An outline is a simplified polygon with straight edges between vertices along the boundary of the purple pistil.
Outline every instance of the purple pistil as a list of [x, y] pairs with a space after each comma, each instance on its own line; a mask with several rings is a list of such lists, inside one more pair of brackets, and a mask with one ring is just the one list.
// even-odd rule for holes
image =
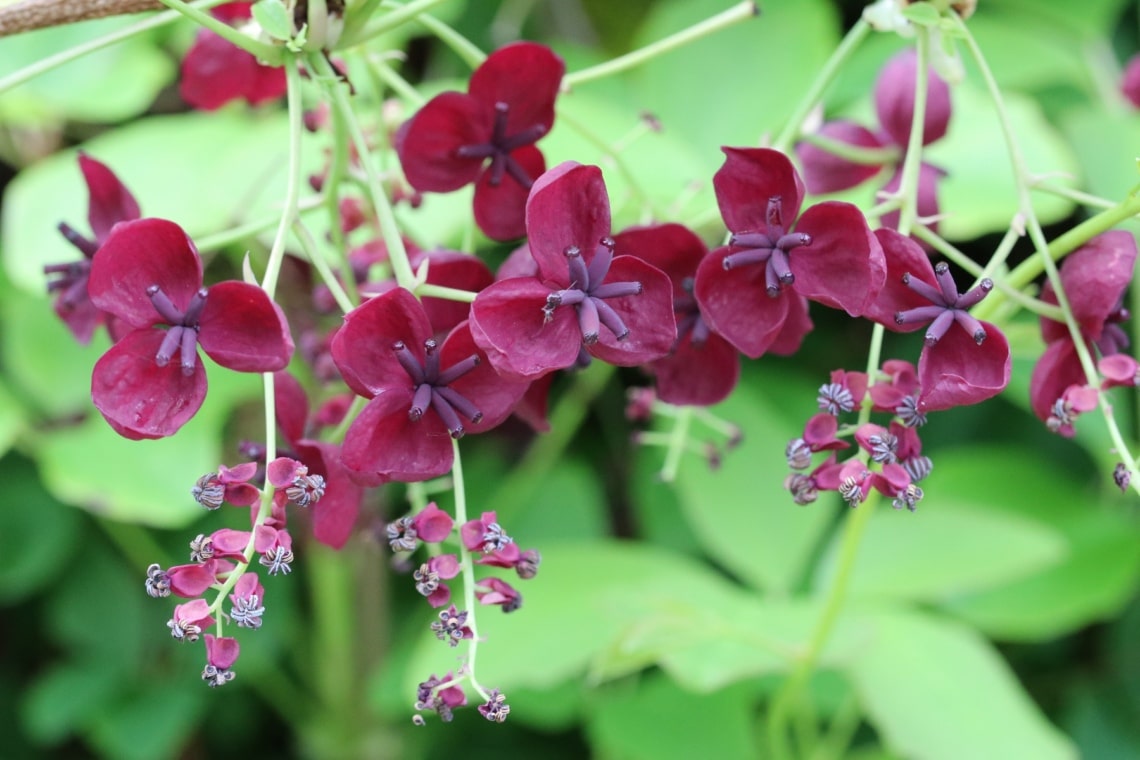
[[777, 297], [782, 287], [793, 284], [795, 279], [789, 267], [789, 253], [794, 248], [811, 245], [812, 237], [804, 233], [787, 233], [782, 217], [782, 197], [769, 197], [766, 215], [767, 230], [763, 232], [752, 232], [732, 233], [729, 242], [731, 246], [744, 249], [728, 255], [721, 262], [725, 270], [756, 264], [765, 264], [766, 291], [770, 297]]
[[435, 411], [454, 439], [460, 439], [466, 432], [460, 415], [477, 424], [483, 416], [473, 403], [457, 391], [447, 386], [477, 367], [480, 363], [479, 355], [473, 354], [445, 369], [441, 369], [437, 341], [428, 338], [424, 343], [424, 358], [422, 362], [401, 340], [392, 345], [398, 361], [411, 380], [414, 387], [413, 398], [408, 413], [409, 419], [414, 422], [421, 419], [429, 407]]
[[641, 294], [642, 284], [636, 281], [603, 283], [612, 262], [614, 250], [613, 238], [606, 237], [601, 240], [589, 265], [582, 260], [580, 249], [575, 246], [567, 247], [564, 252], [568, 262], [570, 284], [568, 288], [550, 293], [543, 308], [545, 322], [551, 321], [557, 308], [561, 306], [576, 306], [583, 345], [593, 345], [599, 340], [600, 326], [605, 326], [619, 341], [628, 337], [630, 331], [616, 311], [604, 300]]
[[207, 299], [207, 289], [203, 288], [196, 291], [184, 313], [178, 309], [158, 285], [152, 285], [145, 290], [156, 311], [170, 327], [165, 336], [155, 356], [157, 366], [166, 367], [177, 349], [180, 355], [182, 373], [188, 377], [193, 375], [197, 359], [196, 347], [198, 338], [199, 320]]
[[944, 261], [934, 267], [938, 288], [911, 276], [909, 272], [903, 275], [902, 282], [912, 290], [932, 303], [928, 306], [921, 306], [895, 313], [895, 322], [900, 325], [919, 322], [931, 323], [925, 335], [925, 344], [933, 347], [944, 335], [952, 323], [956, 322], [969, 333], [979, 346], [986, 338], [986, 331], [980, 322], [966, 311], [979, 303], [993, 289], [993, 280], [985, 278], [976, 286], [963, 294], [959, 294], [948, 266]]
[[698, 348], [702, 346], [708, 338], [710, 331], [699, 311], [698, 303], [693, 295], [694, 285], [694, 278], [688, 276], [682, 282], [683, 295], [674, 298], [673, 305], [677, 321], [678, 335], [674, 347], [680, 343], [686, 335], [691, 335], [691, 345]]
[[84, 258], [78, 261], [63, 264], [47, 265], [42, 268], [46, 276], [53, 277], [46, 286], [49, 293], [62, 292], [57, 304], [67, 309], [74, 309], [88, 297], [87, 284], [92, 258], [98, 248], [98, 243], [87, 238], [62, 221], [58, 226], [60, 233], [83, 254]]
[[535, 124], [513, 134], [507, 134], [507, 125], [510, 106], [504, 102], [496, 102], [495, 107], [495, 117], [491, 137], [488, 142], [465, 145], [457, 149], [457, 155], [464, 158], [491, 158], [489, 183], [493, 186], [499, 185], [505, 172], [526, 189], [530, 189], [533, 182], [523, 167], [509, 154], [521, 147], [533, 144], [546, 133], [547, 127], [542, 124]]

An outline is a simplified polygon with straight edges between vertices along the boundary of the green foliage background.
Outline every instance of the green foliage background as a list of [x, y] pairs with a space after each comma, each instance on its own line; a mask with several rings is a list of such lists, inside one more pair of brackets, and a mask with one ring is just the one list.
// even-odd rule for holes
[[[659, 482], [660, 450], [633, 446], [615, 374], [599, 367], [555, 387], [555, 432], [534, 442], [519, 427], [464, 444], [474, 509], [495, 509], [521, 544], [540, 548], [544, 563], [518, 614], [481, 616], [480, 674], [511, 697], [511, 721], [492, 727], [468, 709], [452, 725], [415, 729], [409, 721], [416, 683], [458, 663], [426, 630], [432, 613], [390, 569], [374, 529], [403, 510], [395, 493], [368, 505], [365, 530], [339, 555], [302, 538], [294, 574], [269, 580], [265, 629], [245, 636], [237, 681], [215, 692], [198, 682], [201, 649], [171, 644], [164, 628], [172, 605], [145, 597], [142, 580], [148, 563], [177, 564], [191, 536], [223, 526], [225, 515], [203, 515], [188, 494], [197, 476], [235, 458], [234, 442], [257, 428], [257, 379], [211, 371], [207, 406], [175, 439], [137, 444], [119, 439], [89, 406], [89, 371], [106, 344], [78, 347], [52, 316], [41, 266], [73, 257], [55, 225], [82, 222], [86, 199], [74, 158], [78, 146], [115, 168], [148, 214], [175, 219], [198, 238], [271, 213], [281, 194], [287, 124], [281, 108], [188, 113], [172, 88], [193, 27], [181, 24], [142, 35], [0, 96], [0, 152], [10, 177], [3, 193], [0, 286], [0, 574], [0, 733], [5, 757], [159, 758], [212, 756], [451, 757], [749, 758], [762, 756], [764, 707], [819, 616], [819, 600], [831, 583], [843, 510], [835, 500], [796, 508], [783, 490], [783, 447], [814, 410], [815, 391], [834, 367], [862, 368], [869, 327], [816, 310], [817, 328], [795, 359], [766, 358], [747, 367], [740, 390], [714, 412], [744, 428], [746, 439], [714, 472], [698, 455], [685, 459], [673, 487]], [[1027, 412], [1027, 375], [1041, 344], [1031, 320], [1009, 327], [1018, 363], [1010, 391], [982, 407], [934, 415], [923, 437], [936, 466], [917, 514], [877, 513], [861, 546], [848, 606], [810, 689], [818, 717], [854, 734], [850, 758], [1140, 757], [1140, 532], [1136, 502], [1117, 493], [1109, 477], [1114, 459], [1094, 416], [1082, 418], [1075, 441], [1054, 438]], [[663, 126], [621, 153], [659, 217], [691, 223], [711, 241], [722, 235], [709, 183], [725, 145], [753, 144], [780, 128], [859, 10], [859, 4], [809, 0], [767, 0], [762, 16], [561, 98], [557, 127], [543, 144], [550, 165], [569, 158], [604, 165], [618, 225], [639, 222], [633, 189], [597, 148], [563, 123], [572, 118], [613, 143], [637, 127], [639, 112], [653, 113]], [[1140, 119], [1115, 92], [1120, 63], [1139, 47], [1136, 5], [1122, 0], [984, 0], [970, 24], [1002, 85], [1031, 169], [1115, 200], [1136, 185]], [[524, 0], [456, 3], [439, 14], [485, 49], [522, 36], [551, 44], [575, 71], [667, 35], [728, 7], [724, 0]], [[984, 257], [1017, 209], [1008, 165], [976, 73], [955, 89], [951, 132], [930, 157], [949, 172], [942, 196], [944, 234]], [[872, 118], [867, 96], [879, 65], [905, 41], [884, 35], [862, 48], [827, 95], [827, 117]], [[0, 76], [127, 22], [107, 20], [0, 40]], [[382, 44], [409, 50], [406, 75], [460, 86], [468, 70], [415, 25]], [[424, 243], [456, 241], [464, 233], [469, 197], [433, 196], [403, 222]], [[1072, 204], [1042, 195], [1037, 211], [1055, 232], [1080, 217]], [[235, 266], [266, 243], [253, 238], [221, 253]], [[1118, 418], [1135, 433], [1135, 399], [1121, 394]], [[917, 357], [914, 340], [890, 339], [886, 355]], [[314, 169], [320, 166], [319, 142], [305, 138]]]

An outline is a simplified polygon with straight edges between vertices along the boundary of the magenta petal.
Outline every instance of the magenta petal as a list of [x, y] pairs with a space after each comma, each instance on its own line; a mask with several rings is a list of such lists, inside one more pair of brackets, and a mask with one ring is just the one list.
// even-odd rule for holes
[[249, 86], [243, 96], [250, 105], [255, 106], [274, 100], [283, 96], [287, 90], [287, 82], [284, 68], [263, 65], [255, 60], [255, 65]]
[[89, 299], [84, 299], [73, 305], [66, 304], [57, 299], [53, 306], [55, 313], [65, 324], [77, 342], [83, 345], [89, 344], [96, 328], [104, 321], [103, 313], [93, 305]]
[[766, 352], [780, 356], [789, 356], [795, 354], [799, 349], [805, 337], [814, 327], [809, 314], [809, 303], [807, 299], [791, 292], [782, 297], [790, 298], [787, 308], [787, 314], [781, 328], [768, 348]]
[[187, 378], [176, 361], [164, 367], [157, 367], [155, 356], [166, 333], [160, 330], [144, 329], [133, 332], [111, 347], [95, 364], [92, 376], [92, 401], [107, 420], [120, 434], [135, 440], [167, 437], [178, 431], [199, 409], [206, 395], [207, 383], [205, 372], [200, 361], [195, 363], [193, 374]]
[[661, 400], [674, 405], [706, 406], [718, 403], [728, 397], [739, 379], [740, 363], [738, 351], [718, 335], [712, 334], [700, 345], [693, 344], [691, 331], [678, 342], [672, 354], [649, 365], [649, 369], [656, 378], [657, 395]]
[[371, 397], [391, 388], [398, 387], [411, 391], [411, 379], [400, 363], [393, 348], [397, 342], [402, 342], [422, 362], [424, 355], [424, 342], [432, 336], [432, 328], [421, 305], [410, 292], [402, 288], [397, 288], [369, 300], [346, 315], [344, 324], [332, 339], [331, 353], [346, 383], [360, 396]]
[[[525, 218], [527, 201], [531, 188], [520, 184], [511, 174], [505, 172], [497, 185], [491, 184], [492, 172], [488, 169], [479, 176], [476, 184], [473, 205], [475, 221], [480, 230], [493, 240], [504, 241], [522, 237], [526, 234]], [[533, 146], [528, 145], [513, 151], [510, 155], [532, 181], [545, 172], [545, 160], [541, 152]]]
[[533, 185], [526, 207], [526, 225], [531, 253], [538, 265], [542, 279], [564, 286], [570, 283], [565, 250], [573, 246], [579, 248], [584, 262], [589, 263], [600, 240], [610, 234], [610, 209], [608, 196], [601, 171], [598, 167], [565, 162], [544, 173]]
[[362, 495], [362, 489], [350, 479], [349, 472], [341, 462], [341, 447], [335, 444], [306, 440], [294, 443], [298, 455], [309, 466], [311, 474], [321, 475], [325, 480], [325, 492], [321, 499], [308, 510], [312, 513], [313, 536], [320, 542], [335, 549], [342, 548], [351, 534], [360, 511]]
[[[489, 268], [479, 257], [461, 252], [439, 250], [429, 252], [413, 260], [413, 268], [426, 259], [429, 263], [427, 283], [478, 293], [493, 282], [494, 278]], [[437, 334], [448, 332], [461, 322], [469, 317], [470, 304], [433, 297], [424, 297], [421, 302], [431, 324], [432, 330]]]
[[237, 661], [241, 647], [235, 638], [227, 637], [215, 637], [208, 633], [204, 635], [208, 663], [219, 669], [228, 669]]
[[[945, 176], [946, 172], [939, 168], [924, 162], [920, 164], [917, 188], [917, 198], [916, 211], [919, 217], [928, 218], [937, 216], [940, 210], [938, 199], [938, 186], [941, 179]], [[897, 193], [901, 185], [901, 175], [902, 169], [900, 165], [880, 192], [885, 195], [893, 195]], [[883, 215], [879, 221], [882, 226], [897, 229], [900, 217], [900, 211], [896, 210]], [[938, 227], [937, 220], [930, 224], [931, 229], [937, 231]]]
[[[1089, 340], [1098, 340], [1109, 317], [1120, 308], [1120, 300], [1132, 279], [1137, 253], [1136, 241], [1131, 233], [1121, 230], [1113, 230], [1094, 237], [1078, 250], [1069, 255], [1062, 263], [1060, 271], [1062, 284], [1082, 333]], [[1068, 335], [1067, 329], [1062, 326], [1056, 333]]]
[[494, 284], [479, 294], [472, 305], [470, 328], [475, 342], [486, 354], [492, 365], [500, 374], [518, 379], [533, 379], [553, 370], [569, 367], [577, 358], [582, 338], [573, 308], [558, 308], [553, 313], [553, 319], [546, 323], [543, 307], [551, 290], [537, 280], [529, 278], [512, 278]]
[[287, 441], [293, 442], [303, 438], [308, 416], [309, 407], [307, 395], [299, 381], [286, 371], [278, 371], [274, 376], [275, 417]]
[[1031, 406], [1036, 416], [1044, 422], [1051, 416], [1054, 403], [1061, 398], [1068, 386], [1084, 384], [1087, 380], [1081, 366], [1074, 343], [1068, 339], [1063, 338], [1048, 344], [1045, 350], [1035, 364], [1030, 382], [1030, 396]]
[[[914, 97], [917, 72], [917, 54], [913, 48], [908, 48], [891, 58], [880, 72], [875, 88], [875, 103], [880, 124], [896, 144], [904, 147], [908, 143], [914, 111]], [[946, 133], [951, 111], [949, 87], [932, 69], [928, 68], [928, 83], [926, 108], [924, 119], [923, 146], [943, 137]]]
[[480, 364], [447, 386], [471, 402], [484, 415], [478, 423], [463, 420], [467, 433], [480, 433], [495, 427], [508, 417], [529, 386], [530, 380], [512, 380], [498, 374], [474, 341], [468, 322], [464, 322], [455, 328], [446, 339], [440, 351], [440, 364], [444, 370], [474, 354], [480, 358]]
[[531, 42], [518, 42], [503, 47], [490, 54], [472, 75], [468, 90], [470, 95], [489, 109], [499, 101], [510, 105], [506, 133], [512, 135], [536, 125], [542, 125], [548, 132], [554, 121], [554, 104], [565, 69], [564, 61], [544, 45]]
[[193, 44], [182, 61], [179, 91], [184, 101], [196, 108], [209, 111], [217, 109], [229, 102], [243, 97], [255, 84], [259, 65], [251, 54], [242, 50], [212, 31], [203, 29], [198, 32]]
[[610, 330], [602, 328], [598, 343], [588, 348], [591, 354], [609, 363], [621, 366], [635, 366], [664, 357], [669, 353], [677, 339], [677, 330], [673, 304], [673, 285], [664, 273], [636, 256], [621, 256], [614, 258], [604, 282], [639, 282], [643, 288], [641, 294], [605, 299], [605, 303], [615, 311], [629, 330], [628, 337], [619, 341]]
[[1132, 56], [1127, 63], [1121, 81], [1120, 88], [1122, 93], [1129, 102], [1136, 108], [1140, 108], [1140, 54]]
[[121, 221], [134, 220], [140, 218], [140, 210], [137, 202], [130, 192], [107, 166], [80, 151], [78, 160], [89, 192], [88, 219], [91, 229], [98, 241], [105, 240], [114, 225]]
[[696, 234], [683, 225], [671, 223], [645, 227], [630, 228], [614, 236], [615, 244], [615, 255], [634, 255], [664, 272], [674, 285], [674, 296], [679, 297], [687, 295], [683, 285], [685, 279], [693, 277], [700, 262], [707, 253], [707, 248]]
[[407, 415], [412, 402], [412, 390], [402, 391], [395, 389], [382, 392], [369, 402], [351, 425], [346, 435], [342, 453], [343, 462], [356, 482], [362, 485], [376, 485], [394, 480], [406, 482], [422, 481], [446, 474], [452, 466], [453, 458], [451, 438], [446, 428], [434, 411], [429, 409], [419, 421], [412, 422]]
[[439, 509], [433, 501], [411, 519], [420, 540], [430, 543], [439, 543], [446, 539], [451, 533], [455, 523], [449, 514]]
[[398, 154], [406, 179], [417, 191], [450, 192], [474, 181], [482, 169], [485, 159], [460, 157], [456, 151], [462, 146], [488, 142], [492, 133], [492, 114], [483, 104], [467, 95], [455, 92], [445, 92], [430, 100], [402, 127], [397, 140]]
[[211, 286], [199, 323], [198, 341], [204, 351], [221, 366], [240, 372], [273, 372], [284, 369], [292, 356], [294, 346], [282, 310], [269, 299], [265, 291], [253, 285], [237, 281], [226, 281]]
[[762, 232], [767, 230], [768, 199], [780, 197], [782, 217], [785, 227], [790, 227], [798, 214], [804, 193], [803, 182], [788, 157], [779, 151], [765, 148], [737, 148], [723, 147], [726, 161], [713, 177], [714, 188], [723, 220], [730, 231], [739, 233], [747, 231]]
[[767, 295], [763, 266], [750, 266], [729, 270], [723, 268], [723, 259], [738, 248], [724, 247], [712, 251], [699, 266], [695, 280], [694, 294], [700, 306], [701, 312], [709, 326], [749, 358], [757, 358], [766, 352], [780, 332], [788, 313], [790, 302], [799, 296], [787, 289], [774, 298]]
[[794, 249], [789, 257], [791, 270], [795, 276], [794, 288], [797, 293], [826, 305], [846, 310], [851, 316], [860, 316], [873, 302], [884, 282], [887, 270], [882, 249], [858, 208], [848, 203], [831, 201], [812, 206], [804, 212], [796, 226], [796, 231], [809, 234], [812, 239], [811, 244]]
[[[803, 170], [803, 177], [807, 190], [814, 194], [832, 193], [852, 188], [872, 178], [882, 170], [883, 164], [862, 164], [847, 160], [809, 142], [801, 142], [795, 149]], [[883, 142], [866, 127], [851, 121], [833, 121], [825, 123], [819, 130], [818, 134], [829, 139], [862, 148], [883, 148]]]
[[202, 564], [191, 564], [172, 567], [166, 572], [170, 580], [171, 590], [175, 595], [186, 598], [192, 598], [200, 596], [212, 585], [216, 582], [217, 562], [212, 560]]
[[902, 325], [896, 324], [895, 313], [922, 306], [927, 306], [930, 302], [902, 282], [904, 274], [935, 287], [939, 287], [928, 256], [916, 242], [892, 229], [880, 228], [874, 234], [883, 251], [887, 268], [887, 273], [883, 286], [863, 315], [895, 332], [911, 332], [925, 327], [924, 323], [918, 321]]
[[202, 264], [192, 241], [177, 224], [163, 219], [147, 218], [117, 224], [93, 258], [88, 284], [88, 291], [95, 306], [122, 319], [135, 328], [146, 327], [163, 321], [148, 296], [147, 289], [156, 284], [178, 309], [185, 311], [195, 293], [202, 286]]
[[921, 389], [918, 407], [924, 411], [937, 411], [981, 402], [998, 394], [1008, 385], [1011, 369], [1010, 347], [1003, 333], [994, 325], [982, 322], [988, 338], [979, 346], [964, 329], [951, 328], [935, 346], [924, 347], [920, 356], [918, 371]]

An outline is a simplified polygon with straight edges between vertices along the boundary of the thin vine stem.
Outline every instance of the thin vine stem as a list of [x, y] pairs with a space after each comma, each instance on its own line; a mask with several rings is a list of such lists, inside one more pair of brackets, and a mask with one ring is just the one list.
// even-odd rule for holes
[[252, 54], [268, 65], [279, 65], [283, 62], [286, 52], [285, 48], [259, 41], [205, 12], [194, 5], [180, 0], [159, 0], [162, 4], [208, 29], [240, 48]]
[[301, 77], [299, 63], [295, 56], [290, 55], [285, 63], [289, 128], [288, 149], [288, 163], [285, 200], [261, 285], [270, 299], [274, 298], [277, 282], [284, 257], [286, 240], [290, 229], [298, 215], [298, 203], [301, 181], [301, 134], [303, 130], [303, 108], [301, 100]]
[[[476, 609], [474, 565], [471, 555], [461, 540], [459, 544], [460, 561], [464, 584], [464, 603], [468, 616], [466, 622], [473, 635], [469, 641], [466, 667], [467, 675], [474, 689], [485, 701], [489, 701], [489, 696], [476, 679], [476, 660], [479, 637], [476, 619]], [[462, 526], [468, 521], [465, 484], [458, 440], [453, 438], [452, 445], [454, 457], [452, 471], [457, 526]]]

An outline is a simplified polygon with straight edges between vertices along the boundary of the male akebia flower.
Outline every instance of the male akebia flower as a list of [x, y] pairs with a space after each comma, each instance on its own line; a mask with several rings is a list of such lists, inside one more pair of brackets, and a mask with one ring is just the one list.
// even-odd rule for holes
[[438, 613], [438, 620], [433, 622], [430, 627], [437, 639], [444, 641], [454, 648], [464, 639], [473, 639], [473, 631], [466, 623], [468, 616], [468, 611], [459, 611], [453, 603], [446, 609]]
[[714, 177], [714, 187], [722, 217], [731, 234], [729, 245], [716, 249], [702, 260], [696, 274], [694, 293], [707, 324], [748, 357], [757, 358], [770, 350], [782, 354], [793, 353], [811, 327], [805, 298], [860, 316], [873, 301], [887, 274], [883, 253], [861, 212], [853, 204], [837, 202], [819, 203], [800, 214], [805, 186], [790, 160], [780, 152], [764, 148], [723, 148], [726, 161]]
[[53, 309], [79, 342], [86, 346], [98, 325], [106, 322], [113, 338], [118, 337], [116, 325], [107, 321], [109, 316], [94, 306], [89, 296], [88, 285], [91, 262], [97, 250], [107, 238], [115, 224], [140, 218], [139, 205], [128, 189], [106, 165], [80, 151], [78, 161], [89, 194], [88, 221], [95, 240], [87, 238], [65, 222], [59, 224], [60, 233], [84, 255], [79, 261], [44, 266], [45, 275], [49, 278], [48, 291], [57, 295]]
[[230, 597], [232, 604], [230, 616], [234, 623], [240, 627], [255, 629], [260, 628], [265, 610], [264, 605], [265, 592], [257, 574], [248, 570], [236, 583]]
[[672, 284], [660, 270], [634, 255], [614, 255], [614, 243], [610, 236], [610, 204], [600, 168], [566, 162], [547, 172], [535, 183], [526, 206], [529, 250], [537, 266], [537, 275], [502, 279], [482, 291], [472, 304], [470, 325], [475, 342], [485, 351], [495, 370], [505, 377], [533, 380], [550, 372], [586, 362], [592, 356], [620, 366], [635, 366], [666, 356], [677, 337], [672, 304]]
[[205, 599], [198, 598], [186, 603], [175, 606], [171, 620], [166, 623], [171, 631], [171, 636], [176, 640], [182, 642], [196, 642], [204, 629], [214, 624], [214, 618], [210, 615], [209, 606]]
[[[417, 698], [413, 707], [418, 711], [436, 711], [443, 722], [450, 722], [453, 718], [453, 709], [467, 704], [465, 695], [460, 685], [451, 683], [454, 679], [452, 673], [448, 672], [444, 677], [440, 678], [432, 674], [428, 680], [418, 685]], [[412, 720], [419, 725], [423, 725], [423, 717], [417, 714]], [[452, 684], [447, 686], [443, 684]]]
[[235, 676], [232, 667], [240, 652], [240, 646], [236, 638], [226, 637], [216, 637], [211, 634], [204, 634], [207, 657], [207, 663], [202, 674], [202, 679], [212, 688], [219, 687], [232, 680]]
[[[182, 98], [193, 107], [209, 111], [215, 110], [233, 100], [244, 99], [253, 106], [279, 98], [287, 92], [284, 68], [262, 65], [254, 55], [238, 47], [211, 30], [202, 27], [198, 32], [194, 42], [182, 61], [179, 91]], [[250, 22], [252, 2], [233, 2], [214, 7], [210, 12], [216, 18], [233, 26], [240, 26]]]
[[369, 486], [391, 481], [421, 481], [447, 474], [454, 460], [451, 439], [487, 430], [503, 422], [528, 386], [528, 381], [508, 380], [497, 375], [473, 340], [466, 321], [455, 328], [441, 344], [436, 341], [424, 308], [409, 291], [399, 288], [373, 298], [348, 313], [332, 344], [332, 356], [351, 390], [370, 400], [350, 426], [343, 445], [343, 462], [357, 482]]
[[499, 241], [520, 237], [525, 233], [524, 208], [533, 183], [545, 169], [545, 159], [535, 143], [550, 130], [554, 121], [554, 103], [566, 67], [562, 60], [545, 46], [529, 42], [518, 42], [492, 52], [472, 74], [467, 93], [445, 92], [432, 99], [401, 127], [396, 139], [398, 155], [408, 182], [418, 191], [450, 192], [475, 182], [474, 213], [476, 224], [489, 237]]
[[95, 363], [92, 378], [92, 401], [115, 431], [132, 440], [160, 438], [175, 434], [200, 408], [207, 390], [206, 374], [198, 355], [198, 345], [221, 366], [241, 372], [269, 372], [284, 368], [292, 355], [293, 343], [283, 313], [260, 288], [243, 282], [227, 281], [204, 288], [201, 260], [191, 241], [177, 224], [161, 219], [151, 218], [117, 224], [93, 260], [88, 286], [93, 304], [133, 327]]

